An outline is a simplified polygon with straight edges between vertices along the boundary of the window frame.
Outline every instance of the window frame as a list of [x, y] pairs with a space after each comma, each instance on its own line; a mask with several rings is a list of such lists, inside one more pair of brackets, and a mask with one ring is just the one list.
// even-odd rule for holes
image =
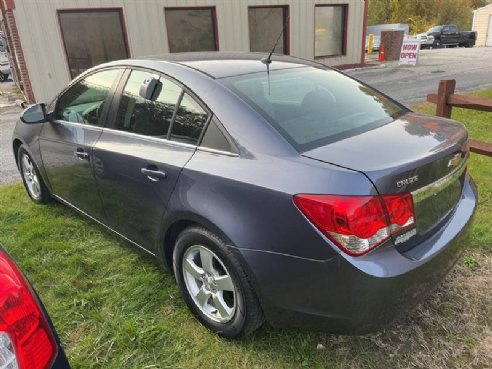
[[[249, 22], [249, 9], [272, 8], [282, 8], [284, 11], [283, 24], [286, 24], [284, 33], [285, 37], [284, 42], [284, 55], [290, 55], [290, 8], [288, 4], [281, 5], [256, 5], [248, 6], [247, 18], [248, 24], [248, 30], [249, 50], [251, 53], [251, 30]], [[272, 45], [272, 49], [273, 47], [275, 45]]]
[[[314, 23], [313, 32], [313, 48], [314, 60], [324, 58], [332, 58], [339, 57], [348, 55], [347, 54], [348, 22], [349, 4], [347, 3], [339, 4], [315, 4], [313, 19]], [[316, 56], [316, 33], [315, 35], [316, 27], [316, 8], [322, 8], [325, 7], [341, 7], [343, 11], [343, 29], [342, 50], [342, 54], [320, 55]]]
[[166, 21], [166, 11], [171, 10], [169, 11], [178, 10], [210, 10], [212, 17], [214, 41], [215, 48], [216, 49], [212, 51], [220, 51], [219, 43], [218, 24], [217, 14], [216, 10], [216, 6], [194, 6], [176, 7], [173, 6], [169, 7], [164, 7], [164, 20], [166, 29], [166, 33], [168, 44], [168, 53], [177, 53], [170, 50], [170, 34], [168, 25]]
[[58, 26], [64, 51], [65, 56], [65, 60], [67, 67], [68, 73], [71, 79], [78, 77], [72, 75], [65, 38], [62, 26], [61, 17], [62, 13], [77, 13], [112, 12], [118, 12], [120, 20], [123, 37], [123, 40], [125, 48], [126, 57], [131, 59], [131, 54], [129, 46], [127, 28], [125, 20], [124, 11], [122, 7], [105, 7], [97, 8], [92, 7], [88, 8], [66, 8], [56, 9]]
[[[108, 124], [112, 108], [115, 95], [117, 92], [122, 79], [125, 73], [126, 66], [112, 66], [108, 67], [102, 68], [81, 74], [77, 77], [65, 88], [57, 95], [50, 105], [54, 102], [54, 106], [52, 111], [48, 112], [49, 116], [49, 121], [52, 122], [75, 125], [88, 128], [101, 129], [105, 128]], [[56, 114], [58, 110], [60, 98], [73, 87], [80, 82], [90, 76], [102, 72], [109, 70], [120, 70], [120, 71], [109, 90], [104, 103], [105, 104], [101, 113], [101, 117], [102, 125], [93, 125], [67, 121], [59, 119], [56, 119]]]

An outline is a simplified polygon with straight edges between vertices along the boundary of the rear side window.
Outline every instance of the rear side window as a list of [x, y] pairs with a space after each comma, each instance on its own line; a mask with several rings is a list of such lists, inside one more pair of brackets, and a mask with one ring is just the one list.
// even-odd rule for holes
[[133, 69], [122, 94], [115, 124], [115, 128], [119, 130], [155, 137], [167, 138], [168, 132], [177, 103], [182, 90], [179, 86], [168, 80], [162, 77], [158, 80], [161, 84], [161, 89], [158, 96], [152, 100], [148, 100], [140, 96], [139, 91], [143, 83], [146, 78], [152, 77], [152, 73]]
[[197, 144], [203, 129], [208, 118], [208, 114], [192, 97], [185, 93], [178, 108], [171, 131], [170, 140], [191, 144]]
[[335, 71], [308, 67], [284, 70], [270, 71], [270, 82], [266, 72], [226, 78], [219, 80], [267, 119], [294, 147], [297, 151], [301, 152], [352, 136], [387, 123], [407, 112], [404, 108], [373, 89]]
[[202, 138], [201, 147], [213, 149], [226, 152], [237, 153], [237, 149], [231, 143], [226, 136], [226, 134], [220, 129], [220, 124], [214, 116], [212, 118]]
[[71, 122], [100, 126], [103, 122], [101, 121], [103, 108], [112, 86], [116, 78], [122, 70], [119, 69], [113, 69], [92, 74], [78, 82], [67, 90], [57, 101], [57, 109], [55, 115], [55, 119]]

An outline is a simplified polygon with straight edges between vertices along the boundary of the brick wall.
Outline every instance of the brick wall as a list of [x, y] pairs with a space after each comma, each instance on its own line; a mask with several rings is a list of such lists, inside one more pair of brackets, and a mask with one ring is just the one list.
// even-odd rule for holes
[[24, 92], [25, 96], [29, 103], [35, 103], [35, 99], [30, 80], [28, 69], [26, 64], [18, 31], [15, 19], [13, 8], [6, 8], [2, 7], [5, 23], [4, 29], [9, 47], [10, 54], [13, 61], [11, 68], [13, 74], [14, 80], [18, 81], [21, 85], [20, 87]]

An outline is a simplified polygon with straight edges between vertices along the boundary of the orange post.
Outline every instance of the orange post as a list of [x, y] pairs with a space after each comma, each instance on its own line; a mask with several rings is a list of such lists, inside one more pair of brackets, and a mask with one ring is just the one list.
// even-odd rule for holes
[[383, 43], [380, 47], [379, 54], [379, 61], [381, 62], [385, 60], [385, 50], [384, 45]]

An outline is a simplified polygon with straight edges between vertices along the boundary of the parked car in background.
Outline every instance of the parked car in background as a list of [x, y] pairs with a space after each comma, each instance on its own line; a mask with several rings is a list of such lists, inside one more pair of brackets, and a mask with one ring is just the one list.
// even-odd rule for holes
[[473, 47], [476, 41], [477, 35], [476, 31], [459, 31], [457, 26], [453, 25], [440, 25], [431, 28], [425, 33], [417, 35], [421, 42], [421, 48], [438, 48], [446, 46], [456, 46]]
[[0, 368], [5, 369], [69, 369], [70, 367], [55, 330], [43, 305], [25, 277], [0, 244]]
[[7, 52], [6, 43], [5, 39], [4, 38], [0, 36], [0, 82], [6, 81], [8, 78], [11, 72], [10, 64]]
[[16, 126], [12, 146], [27, 192], [34, 202], [42, 204], [53, 198], [75, 209], [152, 255], [175, 274], [182, 296], [198, 321], [225, 338], [239, 337], [255, 330], [266, 318], [270, 323], [339, 332], [364, 333], [381, 327], [423, 298], [447, 273], [466, 246], [470, 223], [477, 203], [476, 188], [466, 169], [468, 160], [467, 131], [459, 122], [415, 113], [376, 90], [329, 67], [297, 58], [250, 53], [194, 53], [112, 62], [95, 67], [79, 76], [49, 104], [36, 104], [25, 110]]

